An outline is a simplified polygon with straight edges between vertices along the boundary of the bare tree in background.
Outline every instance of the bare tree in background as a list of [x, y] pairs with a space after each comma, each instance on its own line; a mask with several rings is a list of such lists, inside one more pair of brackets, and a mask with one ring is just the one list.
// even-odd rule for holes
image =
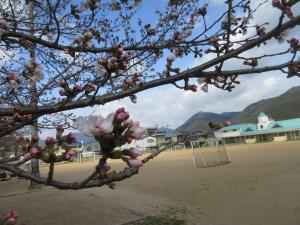
[[[52, 179], [56, 162], [73, 160], [74, 154], [67, 145], [75, 141], [73, 134], [63, 135], [64, 129], [74, 126], [75, 115], [66, 111], [68, 110], [103, 104], [125, 98], [130, 98], [132, 102], [143, 101], [134, 94], [153, 88], [169, 84], [185, 91], [197, 91], [198, 86], [207, 93], [209, 86], [214, 86], [225, 91], [232, 91], [239, 82], [239, 77], [246, 74], [263, 74], [270, 71], [278, 71], [291, 77], [300, 75], [300, 62], [296, 59], [300, 49], [298, 37], [286, 38], [287, 34], [296, 30], [300, 23], [299, 8], [299, 0], [274, 0], [270, 1], [228, 0], [223, 4], [224, 11], [217, 16], [213, 8], [199, 0], [170, 0], [153, 12], [145, 12], [144, 0], [94, 0], [80, 1], [63, 0], [41, 1], [7, 0], [0, 3], [0, 53], [2, 66], [0, 70], [0, 136], [8, 135], [28, 125], [34, 125], [38, 127], [57, 128], [57, 137], [47, 137], [45, 147], [39, 146], [37, 133], [30, 138], [17, 135], [16, 140], [25, 157], [13, 163], [0, 160], [0, 169], [6, 170], [41, 184], [52, 186], [61, 189], [80, 189], [108, 185], [115, 189], [115, 183], [130, 177], [138, 172], [138, 168], [160, 153], [162, 149], [141, 160], [136, 158], [142, 154], [136, 149], [120, 150], [120, 146], [142, 137], [145, 131], [137, 122], [130, 120], [127, 112], [122, 107], [105, 118], [101, 116], [92, 116], [88, 118], [78, 118], [78, 127], [82, 133], [95, 137], [100, 143], [103, 155], [92, 174], [81, 182], [65, 182]], [[49, 164], [49, 172], [47, 177], [42, 177], [37, 173], [23, 172], [18, 166], [33, 158], [42, 160]], [[267, 5], [270, 10], [279, 12], [278, 18], [268, 23], [255, 23], [256, 14], [259, 8]], [[122, 160], [129, 166], [119, 173], [111, 171], [105, 160], [109, 158]], [[177, 66], [186, 60], [197, 59], [197, 66], [183, 70]], [[285, 43], [286, 48], [280, 51], [271, 47], [279, 43]], [[59, 155], [55, 152], [58, 145], [65, 149], [64, 155]], [[264, 65], [264, 59], [273, 58], [271, 65]], [[263, 48], [250, 58], [248, 52]], [[236, 68], [228, 67], [229, 62], [235, 62]], [[197, 78], [198, 85], [194, 84]]]

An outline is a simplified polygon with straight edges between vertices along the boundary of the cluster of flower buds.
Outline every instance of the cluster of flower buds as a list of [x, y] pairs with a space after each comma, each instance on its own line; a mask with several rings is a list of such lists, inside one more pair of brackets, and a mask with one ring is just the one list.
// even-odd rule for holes
[[8, 22], [6, 20], [0, 19], [0, 37], [6, 32], [9, 30], [9, 26], [10, 26]]
[[224, 127], [228, 126], [232, 123], [229, 121], [224, 121], [220, 123], [217, 123], [209, 122], [208, 125], [210, 128], [210, 129], [215, 130], [220, 129]]
[[207, 13], [207, 7], [203, 7], [198, 9], [198, 14], [204, 17]]
[[[111, 169], [111, 167], [106, 161], [104, 165], [103, 164], [99, 172], [98, 180], [99, 179], [100, 179], [112, 177], [116, 175], [118, 173], [115, 171], [110, 171]], [[106, 185], [108, 186], [108, 187], [112, 189], [116, 189], [116, 183], [112, 182]]]
[[65, 80], [61, 80], [60, 82], [59, 80], [59, 85], [62, 89], [59, 90], [59, 94], [62, 96], [65, 96], [69, 98], [73, 98], [77, 96], [82, 90], [82, 88], [78, 85], [74, 85], [71, 89]]
[[29, 41], [25, 38], [21, 37], [23, 38], [19, 38], [19, 41], [20, 45], [24, 47], [29, 49], [33, 49], [35, 46], [35, 44], [34, 43]]
[[223, 30], [227, 30], [229, 27], [230, 26], [232, 25], [237, 26], [239, 22], [241, 19], [240, 17], [236, 17], [233, 12], [232, 10], [230, 14], [230, 18], [229, 20], [227, 16], [223, 21], [222, 20], [221, 27]]
[[4, 214], [0, 219], [0, 224], [3, 225], [15, 225], [17, 222], [18, 216], [16, 212], [15, 211], [11, 211], [11, 212]]
[[41, 65], [40, 65], [31, 59], [25, 66], [25, 71], [24, 71], [26, 76], [27, 76], [30, 81], [34, 81], [43, 80], [44, 78], [44, 74]]
[[127, 163], [128, 167], [133, 168], [138, 168], [142, 166], [143, 164], [143, 162], [141, 160], [137, 159], [139, 156], [143, 155], [143, 152], [135, 148], [130, 148], [122, 151], [122, 160]]
[[135, 95], [130, 95], [129, 97], [132, 103], [136, 104], [137, 102], [137, 96]]
[[[76, 138], [75, 138], [74, 134], [70, 133], [65, 136], [61, 136], [64, 130], [62, 126], [58, 126], [56, 130], [57, 130], [56, 139], [50, 136], [46, 137], [45, 142], [45, 146], [43, 147], [39, 145], [39, 136], [35, 135], [30, 138], [22, 136], [16, 136], [15, 141], [20, 145], [22, 150], [26, 153], [27, 158], [31, 159], [33, 158], [40, 159], [47, 163], [54, 159], [54, 162], [67, 161], [72, 161], [75, 157], [75, 152], [66, 144], [71, 144], [75, 142]], [[66, 151], [62, 154], [57, 156], [54, 152], [58, 150], [57, 146], [59, 146]]]
[[202, 91], [207, 93], [208, 91], [208, 83], [206, 81], [208, 80], [205, 78], [199, 78], [197, 81], [198, 84], [201, 85], [202, 85], [201, 88]]
[[169, 5], [173, 6], [177, 6], [183, 4], [184, 2], [184, 0], [169, 0]]
[[36, 135], [31, 137], [31, 139], [27, 137], [20, 135], [21, 136], [16, 136], [15, 139], [18, 144], [21, 145], [22, 150], [27, 153], [27, 157], [31, 159], [34, 158], [39, 158], [41, 155], [43, 151], [41, 147], [38, 144], [39, 140], [39, 136]]
[[188, 90], [195, 92], [197, 92], [197, 85], [193, 84], [194, 85], [186, 85], [184, 88], [185, 91], [190, 91]]
[[[114, 158], [117, 159], [121, 158], [128, 166], [130, 168], [140, 168], [142, 165], [143, 167], [143, 162], [139, 159], [137, 158], [142, 155], [143, 155], [143, 152], [135, 148], [130, 148], [120, 151], [114, 152], [111, 154], [113, 159]], [[111, 167], [106, 161], [105, 163], [100, 169], [98, 178], [101, 179], [106, 178], [113, 177], [118, 174], [117, 173], [115, 170], [111, 171]], [[107, 184], [110, 187], [108, 188], [114, 189], [116, 188], [116, 184], [114, 182]], [[128, 168], [123, 169], [125, 170], [128, 169]]]
[[118, 75], [122, 74], [123, 72], [127, 67], [131, 58], [129, 54], [124, 54], [124, 50], [122, 46], [120, 45], [114, 45], [112, 48], [113, 51], [111, 57], [103, 57], [99, 59], [96, 63], [95, 69], [97, 73], [101, 76], [106, 73], [114, 73]]
[[[120, 108], [115, 112], [110, 114], [105, 118], [100, 115], [98, 116], [91, 116], [87, 118], [83, 117], [77, 118], [78, 130], [85, 135], [95, 137], [99, 141], [103, 154], [111, 154], [116, 147], [120, 147], [127, 143], [131, 143], [135, 139], [141, 139], [145, 133], [147, 129], [140, 127], [139, 122], [130, 120], [128, 111], [127, 113], [124, 108]], [[111, 157], [115, 157], [115, 155]]]
[[150, 24], [146, 24], [144, 25], [144, 29], [145, 29], [148, 36], [155, 36], [156, 34], [156, 30], [153, 28], [152, 28]]
[[290, 44], [290, 52], [292, 53], [296, 53], [299, 49], [300, 51], [300, 47], [299, 40], [297, 38], [293, 37], [294, 38], [291, 38], [289, 42]]
[[76, 4], [71, 4], [71, 13], [76, 19], [80, 19], [80, 12], [78, 8], [78, 5]]
[[208, 42], [212, 47], [213, 45], [214, 49], [209, 48], [205, 50], [205, 52], [206, 54], [211, 53], [213, 53], [211, 52], [215, 53], [220, 51], [219, 48], [220, 50], [219, 45], [220, 47], [219, 42], [220, 40], [216, 37], [213, 37], [209, 38]]
[[[51, 156], [55, 156], [55, 160], [56, 162], [65, 161], [72, 161], [74, 160], [76, 155], [74, 151], [69, 147], [69, 143], [70, 145], [76, 141], [76, 137], [73, 133], [69, 133], [65, 136], [62, 135], [65, 129], [61, 126], [57, 126], [56, 131], [56, 139], [50, 136], [46, 137], [45, 144], [46, 145], [45, 150], [40, 158], [45, 162], [49, 162]], [[56, 145], [61, 147], [61, 148], [65, 150], [65, 152], [61, 155], [55, 155], [55, 151], [58, 149]]]
[[126, 77], [123, 81], [122, 89], [125, 90], [126, 90], [132, 87], [139, 85], [141, 83], [139, 83], [141, 80], [139, 73], [135, 73], [130, 77]]
[[285, 1], [282, 2], [281, 0], [272, 0], [272, 6], [279, 9], [286, 15], [290, 18], [294, 17], [293, 16], [293, 12], [292, 14], [291, 7], [285, 3], [287, 2]]
[[75, 36], [74, 43], [79, 44], [77, 45], [81, 45], [87, 48], [92, 48], [93, 46], [92, 42], [91, 42], [93, 38], [94, 37], [93, 32], [89, 31], [84, 32], [86, 33], [80, 34]]
[[93, 11], [94, 10], [97, 8], [101, 8], [102, 6], [101, 1], [90, 0], [86, 0], [82, 3], [81, 8], [81, 10], [89, 9]]
[[21, 106], [17, 104], [13, 106], [14, 111], [13, 118], [14, 122], [29, 122], [33, 120], [33, 116], [32, 114], [22, 115], [21, 114]]
[[252, 66], [253, 68], [257, 66], [258, 65], [258, 61], [255, 57], [254, 59], [251, 59], [247, 61], [243, 61], [245, 62], [242, 64]]
[[166, 77], [167, 77], [171, 76], [171, 72], [177, 73], [176, 74], [180, 72], [180, 70], [181, 69], [172, 67], [173, 62], [176, 60], [176, 56], [178, 55], [172, 55], [168, 57], [167, 56], [166, 72]]
[[9, 73], [8, 74], [6, 77], [6, 81], [5, 86], [11, 88], [16, 89], [22, 82], [17, 73], [11, 73], [13, 72]]
[[88, 83], [84, 86], [83, 90], [84, 88], [85, 94], [89, 94], [95, 91], [96, 90], [96, 86], [95, 85], [91, 83]]
[[288, 78], [291, 77], [296, 76], [300, 77], [300, 64], [298, 63], [292, 63], [288, 68]]

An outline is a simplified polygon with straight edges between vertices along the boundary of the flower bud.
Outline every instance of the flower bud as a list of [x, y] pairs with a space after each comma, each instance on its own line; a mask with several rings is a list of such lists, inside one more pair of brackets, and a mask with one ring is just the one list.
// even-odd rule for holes
[[64, 127], [61, 125], [60, 125], [56, 127], [56, 131], [59, 133], [63, 133], [64, 131]]
[[16, 104], [13, 106], [15, 111], [20, 111], [21, 110], [21, 106], [18, 104]]
[[33, 146], [35, 147], [32, 147], [29, 151], [30, 158], [38, 158], [42, 151], [41, 150], [38, 146]]
[[74, 134], [70, 132], [67, 136], [66, 139], [68, 140], [65, 140], [69, 143], [71, 143], [75, 142], [76, 138]]
[[129, 150], [124, 150], [123, 149], [122, 154], [130, 157], [133, 159], [135, 159], [140, 156], [143, 155], [143, 152], [139, 150], [136, 148], [132, 148], [134, 147], [127, 149]]
[[33, 119], [33, 115], [31, 114], [29, 114], [25, 116], [27, 121], [32, 121]]
[[68, 150], [63, 154], [63, 158], [68, 161], [73, 161], [75, 158], [75, 152], [72, 150]]
[[107, 162], [102, 166], [101, 171], [101, 172], [105, 173], [109, 171], [111, 168], [110, 166]]
[[64, 89], [60, 89], [59, 94], [62, 96], [66, 96], [67, 95], [67, 91]]
[[52, 137], [48, 136], [47, 138], [46, 136], [45, 144], [48, 146], [54, 145], [55, 143], [55, 139]]
[[141, 168], [139, 167], [143, 166], [143, 164], [141, 160], [135, 159], [128, 159], [130, 160], [126, 160], [128, 161], [126, 162], [129, 167], [132, 168]]
[[0, 223], [0, 224], [7, 225], [12, 225], [16, 224], [18, 216], [16, 212], [15, 211], [11, 211], [13, 212], [10, 212], [6, 214], [1, 218]]
[[39, 136], [38, 135], [34, 135], [32, 138], [32, 142], [38, 142], [39, 140]]
[[81, 91], [81, 87], [79, 85], [75, 85], [73, 88], [73, 92], [77, 93]]
[[116, 189], [116, 184], [113, 182], [108, 185], [110, 189]]
[[67, 86], [67, 82], [65, 80], [61, 80], [60, 82], [59, 80], [59, 86], [62, 87], [66, 87]]
[[22, 136], [16, 136], [15, 139], [17, 143], [22, 143], [20, 142], [24, 141], [24, 136], [20, 135]]
[[197, 86], [195, 85], [191, 85], [190, 88], [191, 91], [196, 92], [197, 92]]

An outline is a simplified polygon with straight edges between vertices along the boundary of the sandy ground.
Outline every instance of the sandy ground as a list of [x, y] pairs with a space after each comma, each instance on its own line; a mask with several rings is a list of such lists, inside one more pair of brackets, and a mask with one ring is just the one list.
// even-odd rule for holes
[[[17, 210], [21, 217], [20, 221], [28, 225], [86, 225], [118, 225], [150, 215], [165, 215], [185, 219], [187, 224], [204, 225], [300, 225], [300, 142], [293, 142], [226, 146], [232, 162], [227, 165], [210, 168], [200, 168], [194, 169], [192, 165], [192, 152], [189, 150], [164, 153], [141, 169], [139, 174], [125, 181], [118, 183], [117, 190], [111, 190], [107, 187], [96, 188], [76, 191], [62, 191], [47, 187], [35, 192], [24, 193], [26, 182], [20, 180], [12, 182], [0, 183], [0, 213], [13, 209]], [[80, 179], [93, 170], [95, 162], [87, 162], [80, 165], [76, 163], [67, 164], [56, 167], [57, 179], [63, 178], [69, 180]], [[119, 162], [113, 161], [113, 166], [117, 168], [121, 166]]]

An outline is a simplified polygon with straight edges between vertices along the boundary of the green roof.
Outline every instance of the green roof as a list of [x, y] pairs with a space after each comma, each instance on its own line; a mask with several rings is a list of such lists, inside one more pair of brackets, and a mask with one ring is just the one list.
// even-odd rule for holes
[[264, 133], [273, 133], [289, 131], [294, 130], [300, 130], [300, 118], [297, 118], [293, 119], [277, 121], [272, 121], [269, 123], [267, 128], [265, 129], [258, 130], [256, 124], [252, 124], [250, 123], [246, 124], [242, 124], [232, 125], [220, 129], [221, 132], [225, 132], [229, 131], [240, 130], [240, 135], [243, 136], [259, 134]]

